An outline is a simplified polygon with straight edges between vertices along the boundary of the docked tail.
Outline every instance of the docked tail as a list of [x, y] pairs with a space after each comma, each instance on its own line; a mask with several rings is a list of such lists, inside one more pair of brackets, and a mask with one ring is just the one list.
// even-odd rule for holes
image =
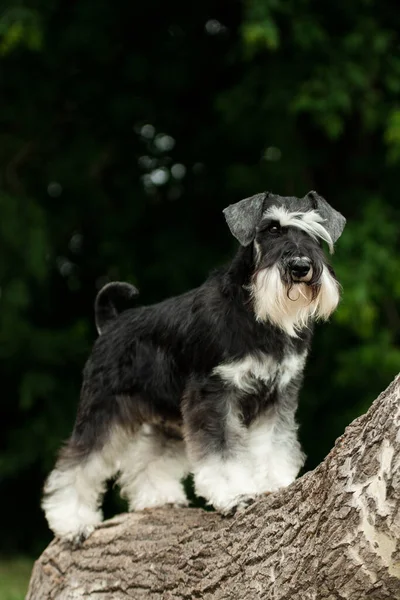
[[139, 292], [135, 286], [125, 282], [111, 282], [103, 287], [98, 293], [95, 302], [95, 322], [98, 333], [101, 334], [104, 330], [108, 323], [115, 319], [121, 312], [129, 307], [132, 300], [138, 296]]

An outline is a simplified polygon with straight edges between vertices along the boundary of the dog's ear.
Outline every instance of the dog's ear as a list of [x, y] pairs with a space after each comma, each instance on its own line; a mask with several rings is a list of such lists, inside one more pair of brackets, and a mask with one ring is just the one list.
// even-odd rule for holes
[[331, 207], [328, 202], [314, 191], [310, 191], [306, 196], [311, 202], [314, 209], [316, 209], [325, 220], [324, 226], [330, 235], [334, 244], [342, 233], [346, 223], [345, 217], [340, 213]]
[[242, 246], [248, 246], [254, 240], [257, 227], [262, 218], [264, 202], [269, 193], [261, 193], [247, 198], [229, 206], [223, 210], [224, 215], [231, 232], [235, 238], [239, 241]]

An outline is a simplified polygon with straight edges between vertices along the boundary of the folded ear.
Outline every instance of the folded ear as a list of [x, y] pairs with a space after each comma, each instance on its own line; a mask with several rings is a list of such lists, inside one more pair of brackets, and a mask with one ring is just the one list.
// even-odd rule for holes
[[262, 217], [264, 202], [269, 193], [261, 193], [245, 199], [229, 206], [223, 210], [224, 215], [231, 232], [235, 238], [239, 241], [242, 246], [247, 246], [255, 239], [256, 229]]
[[331, 207], [327, 201], [322, 197], [318, 195], [316, 191], [312, 191], [307, 194], [307, 198], [311, 200], [314, 209], [316, 209], [325, 220], [323, 225], [330, 235], [334, 244], [342, 233], [346, 223], [345, 217], [340, 213]]

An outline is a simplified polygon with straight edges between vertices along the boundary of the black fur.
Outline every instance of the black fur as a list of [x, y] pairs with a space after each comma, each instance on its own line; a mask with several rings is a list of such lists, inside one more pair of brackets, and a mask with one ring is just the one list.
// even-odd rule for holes
[[[213, 433], [223, 439], [223, 420], [218, 413], [223, 413], [224, 407], [219, 405], [225, 395], [225, 384], [211, 372], [219, 363], [240, 359], [249, 354], [258, 352], [271, 355], [278, 363], [290, 348], [299, 353], [310, 345], [312, 328], [303, 329], [298, 338], [292, 338], [271, 323], [260, 323], [255, 318], [248, 288], [255, 271], [253, 247], [241, 247], [231, 265], [216, 271], [198, 288], [155, 305], [130, 309], [108, 321], [106, 330], [95, 342], [91, 356], [86, 364], [80, 404], [73, 436], [74, 443], [85, 446], [88, 452], [102, 444], [107, 432], [115, 423], [135, 427], [142, 422], [182, 421], [182, 401], [185, 397], [184, 410], [192, 429], [198, 430], [206, 415], [213, 426]], [[321, 247], [304, 233], [291, 228], [280, 237], [266, 232], [263, 225], [256, 236], [263, 248], [263, 259], [257, 269], [272, 265], [284, 256], [284, 263], [294, 254], [298, 253], [300, 241], [305, 254], [312, 255], [316, 273], [320, 273], [319, 263], [325, 260]], [[236, 391], [246, 423], [250, 423], [266, 403], [276, 400], [276, 392], [260, 384], [256, 410], [254, 397]], [[282, 276], [288, 278], [287, 269], [283, 267]], [[198, 418], [190, 416], [190, 412], [202, 415]], [[222, 442], [216, 441], [215, 446], [223, 446]]]
[[95, 322], [98, 333], [101, 334], [109, 322], [130, 306], [133, 300], [139, 295], [139, 291], [131, 284], [124, 282], [113, 282], [104, 286], [96, 296], [95, 305]]

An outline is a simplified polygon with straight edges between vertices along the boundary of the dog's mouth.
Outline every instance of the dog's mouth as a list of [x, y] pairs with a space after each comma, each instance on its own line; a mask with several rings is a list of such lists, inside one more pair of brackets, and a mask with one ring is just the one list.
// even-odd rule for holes
[[[308, 287], [314, 287], [318, 288], [320, 284], [319, 279], [319, 271], [310, 260], [306, 263], [304, 262], [300, 264], [291, 264], [287, 261], [283, 262], [279, 265], [277, 265], [277, 271], [280, 275], [280, 278], [285, 287], [292, 289], [293, 288], [303, 284]], [[271, 266], [262, 264], [253, 274], [251, 279], [253, 284], [254, 284], [261, 273], [265, 271], [267, 272], [271, 270]]]

